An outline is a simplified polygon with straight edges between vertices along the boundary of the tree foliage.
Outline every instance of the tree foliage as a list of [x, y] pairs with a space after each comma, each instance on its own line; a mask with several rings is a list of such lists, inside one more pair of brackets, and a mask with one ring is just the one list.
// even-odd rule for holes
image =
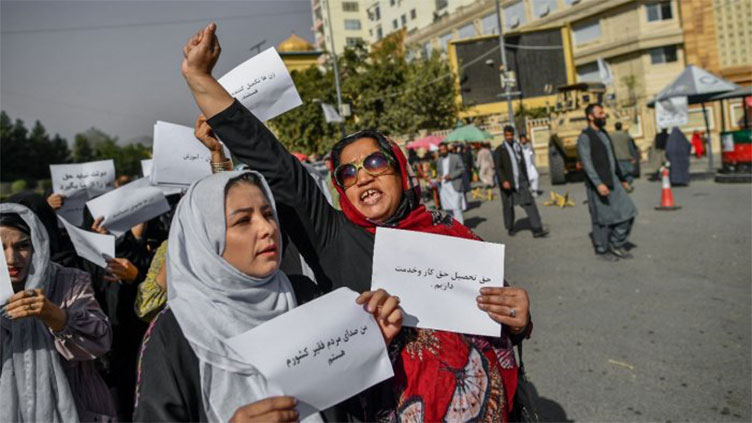
[[[447, 62], [437, 51], [429, 58], [419, 57], [409, 61], [399, 38], [390, 36], [381, 41], [378, 47], [369, 52], [366, 45], [361, 43], [347, 48], [338, 60], [342, 84], [342, 101], [351, 105], [352, 116], [346, 119], [346, 133], [364, 129], [376, 129], [390, 135], [412, 135], [423, 129], [445, 129], [453, 126], [458, 116], [455, 81]], [[334, 141], [341, 137], [339, 124], [329, 124], [325, 122], [320, 102], [337, 105], [333, 71], [330, 65], [323, 71], [315, 67], [302, 71], [292, 71], [292, 77], [303, 101], [303, 105], [270, 121], [270, 125], [284, 144], [292, 151], [324, 153], [329, 150]]]
[[94, 127], [75, 136], [72, 153], [66, 140], [57, 134], [51, 137], [40, 122], [36, 121], [31, 130], [27, 129], [23, 121], [18, 119], [14, 122], [3, 110], [0, 114], [0, 180], [8, 182], [22, 179], [32, 181], [50, 179], [49, 164], [76, 163], [98, 160], [114, 159], [117, 173], [135, 176], [141, 172], [140, 161], [150, 156], [150, 149], [140, 144], [121, 146], [117, 144], [117, 137], [112, 137]]
[[70, 159], [70, 153], [66, 141], [57, 134], [51, 138], [40, 121], [36, 121], [30, 132], [25, 126], [24, 121], [16, 119], [14, 123], [3, 110], [0, 114], [0, 170], [0, 181], [14, 181], [20, 179], [33, 180], [49, 178], [49, 165], [56, 163], [67, 163]]

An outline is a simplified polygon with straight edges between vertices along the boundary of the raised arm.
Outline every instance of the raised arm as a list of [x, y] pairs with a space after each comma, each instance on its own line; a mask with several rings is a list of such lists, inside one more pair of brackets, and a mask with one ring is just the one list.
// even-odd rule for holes
[[[216, 134], [234, 155], [252, 169], [262, 173], [267, 180], [279, 207], [281, 223], [304, 256], [314, 247], [316, 254], [321, 254], [327, 244], [344, 220], [328, 202], [315, 181], [297, 159], [288, 152], [265, 125], [243, 106], [232, 98], [211, 74], [220, 52], [219, 43], [215, 34], [216, 25], [210, 24], [189, 40], [184, 49], [184, 58], [181, 70], [200, 109], [207, 118], [206, 122], [201, 119], [196, 120], [196, 134], [205, 145], [211, 140], [203, 139]], [[208, 131], [202, 126], [208, 124], [212, 131]]]
[[184, 56], [181, 66], [181, 71], [203, 115], [209, 119], [233, 103], [233, 99], [211, 74], [221, 52], [219, 42], [215, 34], [217, 24], [211, 23], [188, 40], [183, 50]]

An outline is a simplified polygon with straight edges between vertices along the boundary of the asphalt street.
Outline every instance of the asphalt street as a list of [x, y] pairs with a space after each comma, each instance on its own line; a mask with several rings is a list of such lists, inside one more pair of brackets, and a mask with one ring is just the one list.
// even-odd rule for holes
[[525, 287], [530, 293], [534, 330], [532, 338], [524, 342], [524, 359], [528, 374], [539, 397], [539, 408], [546, 421], [752, 421], [751, 339], [752, 335], [752, 184], [718, 184], [711, 181], [693, 181], [689, 187], [673, 188], [674, 197], [681, 210], [670, 212], [653, 210], [660, 200], [660, 183], [637, 180], [632, 197], [640, 211], [631, 236], [634, 259], [609, 264], [595, 258], [588, 235], [590, 224], [583, 183], [572, 183], [555, 187], [556, 192], [574, 194], [576, 207], [563, 209], [543, 206], [551, 188], [544, 175], [538, 206], [544, 222], [552, 231], [547, 239], [533, 239], [521, 207], [516, 209], [519, 233], [510, 238], [504, 230], [498, 193], [493, 201], [471, 201], [465, 222], [487, 241], [506, 243], [506, 278], [514, 285]]

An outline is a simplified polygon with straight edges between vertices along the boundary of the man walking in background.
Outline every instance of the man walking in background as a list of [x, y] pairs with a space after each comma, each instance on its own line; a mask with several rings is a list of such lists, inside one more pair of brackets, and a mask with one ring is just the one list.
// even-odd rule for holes
[[503, 210], [504, 224], [510, 236], [514, 236], [516, 232], [514, 226], [515, 221], [514, 206], [519, 205], [525, 210], [532, 228], [533, 236], [537, 238], [548, 236], [548, 231], [543, 228], [538, 210], [531, 192], [528, 171], [528, 161], [519, 143], [515, 142], [515, 129], [508, 124], [504, 129], [504, 142], [494, 151], [493, 155], [497, 176], [500, 183], [500, 188]]
[[458, 222], [464, 223], [463, 212], [467, 207], [463, 189], [465, 170], [461, 157], [457, 154], [453, 154], [449, 153], [447, 144], [443, 143], [439, 147], [439, 157], [436, 162], [437, 175], [440, 180], [440, 187], [439, 191], [441, 206], [443, 210], [450, 211]]
[[628, 133], [622, 130], [622, 126], [621, 122], [615, 122], [615, 131], [610, 135], [613, 145], [614, 151], [619, 167], [629, 186], [628, 192], [632, 191], [632, 185], [634, 177], [634, 171], [637, 164], [637, 154], [634, 141]]
[[615, 261], [632, 258], [632, 254], [624, 249], [637, 213], [637, 209], [626, 191], [629, 186], [618, 164], [610, 138], [603, 128], [606, 124], [606, 115], [602, 105], [595, 103], [587, 106], [585, 113], [589, 124], [582, 132], [577, 141], [578, 153], [586, 175], [586, 189], [592, 228], [591, 236], [597, 257], [607, 261]]

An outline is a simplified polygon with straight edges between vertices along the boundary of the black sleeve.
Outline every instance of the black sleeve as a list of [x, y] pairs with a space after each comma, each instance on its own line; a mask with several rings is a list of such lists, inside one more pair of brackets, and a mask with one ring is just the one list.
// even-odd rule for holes
[[198, 360], [185, 339], [171, 311], [167, 310], [156, 318], [150, 332], [145, 338], [139, 368], [139, 378], [133, 422], [193, 422], [206, 421], [202, 403]]
[[121, 258], [125, 258], [132, 262], [138, 269], [139, 274], [136, 280], [139, 281], [145, 278], [153, 256], [147, 249], [146, 239], [139, 239], [135, 238], [130, 230], [116, 240], [116, 257]]
[[314, 261], [325, 251], [327, 246], [333, 245], [344, 223], [345, 217], [330, 205], [312, 177], [297, 159], [291, 155], [262, 122], [236, 100], [232, 105], [207, 121], [222, 141], [238, 159], [263, 175], [269, 184], [278, 207], [280, 222], [283, 227], [292, 227], [296, 229], [288, 231], [293, 241], [307, 260]]

